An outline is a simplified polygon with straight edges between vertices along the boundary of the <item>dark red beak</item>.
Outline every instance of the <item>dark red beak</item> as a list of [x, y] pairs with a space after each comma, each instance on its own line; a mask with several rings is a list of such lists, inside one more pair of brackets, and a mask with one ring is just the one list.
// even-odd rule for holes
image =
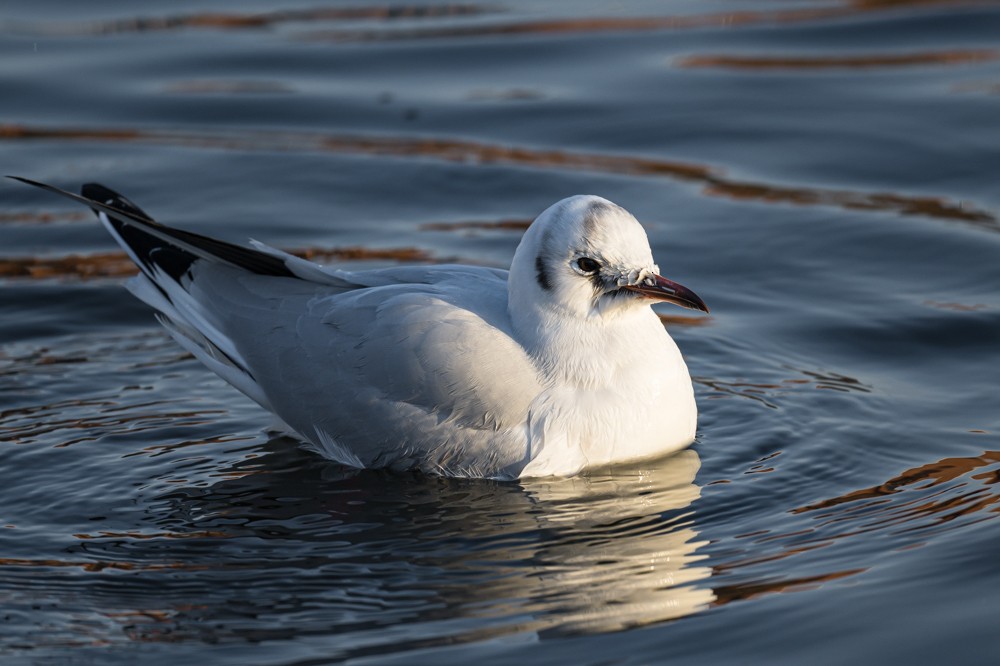
[[628, 285], [623, 288], [654, 300], [670, 302], [687, 308], [709, 313], [709, 309], [702, 299], [689, 289], [677, 283], [658, 275], [652, 275], [638, 285]]

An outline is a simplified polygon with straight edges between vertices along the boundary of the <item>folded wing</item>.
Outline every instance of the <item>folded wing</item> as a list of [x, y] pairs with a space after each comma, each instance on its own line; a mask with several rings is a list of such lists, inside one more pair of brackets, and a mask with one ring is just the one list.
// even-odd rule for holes
[[282, 419], [294, 431], [342, 463], [360, 467], [420, 468], [457, 475], [484, 476], [514, 475], [527, 460], [525, 423], [529, 404], [541, 389], [536, 369], [522, 347], [512, 338], [507, 313], [506, 271], [463, 266], [416, 266], [357, 272], [330, 270], [258, 243], [249, 248], [159, 224], [123, 196], [101, 185], [87, 184], [79, 196], [32, 180], [17, 179], [88, 205], [142, 271], [128, 286], [134, 294], [157, 310], [159, 320], [179, 343], [217, 374]]

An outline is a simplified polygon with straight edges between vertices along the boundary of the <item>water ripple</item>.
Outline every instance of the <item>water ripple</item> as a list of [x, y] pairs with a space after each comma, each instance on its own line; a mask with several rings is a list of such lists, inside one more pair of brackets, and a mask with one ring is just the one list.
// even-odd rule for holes
[[994, 61], [1000, 57], [1000, 51], [989, 49], [972, 49], [929, 52], [899, 53], [842, 56], [838, 55], [800, 56], [785, 55], [779, 56], [701, 55], [686, 56], [677, 61], [678, 66], [688, 68], [716, 68], [759, 71], [791, 69], [861, 69], [937, 65], [964, 65]]
[[938, 196], [910, 196], [887, 192], [870, 192], [785, 186], [734, 180], [726, 177], [719, 169], [699, 164], [640, 157], [573, 152], [491, 144], [453, 139], [422, 137], [349, 136], [295, 132], [228, 132], [224, 134], [206, 132], [117, 128], [51, 128], [9, 124], [0, 126], [0, 141], [37, 140], [118, 142], [144, 142], [193, 148], [227, 150], [313, 151], [441, 160], [466, 164], [505, 164], [533, 168], [594, 171], [609, 173], [667, 178], [701, 184], [705, 195], [769, 203], [838, 207], [851, 210], [871, 210], [965, 222], [995, 231], [1000, 229], [993, 213], [964, 201], [956, 202]]
[[[703, 545], [688, 507], [700, 494], [693, 480], [700, 462], [692, 450], [653, 465], [594, 474], [584, 478], [545, 481], [522, 486], [343, 470], [288, 446], [290, 441], [278, 439], [256, 448], [268, 459], [236, 462], [230, 471], [255, 470], [202, 487], [180, 485], [147, 500], [158, 508], [148, 523], [129, 530], [102, 529], [74, 535], [78, 542], [63, 559], [0, 559], [0, 581], [42, 575], [51, 594], [66, 590], [72, 570], [98, 578], [75, 594], [107, 598], [86, 603], [103, 609], [100, 614], [130, 624], [129, 640], [251, 640], [244, 631], [267, 631], [259, 620], [245, 625], [241, 609], [249, 605], [280, 620], [271, 626], [288, 638], [328, 632], [332, 621], [349, 643], [387, 651], [402, 638], [431, 644], [518, 633], [593, 633], [663, 622], [707, 608], [716, 596], [702, 583], [710, 574], [697, 550]], [[128, 606], [136, 585], [155, 585], [159, 591], [138, 606]], [[53, 612], [51, 641], [68, 640], [66, 621]], [[244, 599], [237, 590], [252, 575], [257, 602]], [[465, 630], [449, 620], [447, 632], [434, 629], [446, 617], [468, 618]], [[124, 570], [140, 577], [129, 580], [113, 577]], [[113, 634], [98, 631], [99, 640], [114, 641]], [[316, 616], [300, 612], [305, 608], [323, 611]], [[398, 628], [386, 635], [383, 628], [391, 623]]]
[[[122, 250], [84, 255], [29, 257], [0, 257], [0, 278], [14, 278], [44, 280], [58, 278], [88, 279], [133, 276], [139, 271], [134, 264]], [[413, 247], [399, 248], [368, 248], [356, 247], [321, 247], [288, 249], [291, 254], [321, 263], [332, 261], [377, 261], [439, 263], [476, 263], [453, 258], [435, 258], [428, 251]]]
[[96, 22], [89, 21], [81, 22], [10, 23], [5, 26], [7, 33], [55, 36], [88, 35], [100, 36], [127, 33], [188, 29], [227, 30], [258, 30], [286, 23], [299, 23], [417, 19], [470, 16], [475, 16], [496, 11], [484, 5], [449, 3], [420, 5], [371, 5], [365, 6], [292, 9], [253, 13], [211, 12], [153, 17], [135, 17]]
[[317, 41], [348, 42], [373, 42], [393, 40], [460, 39], [546, 34], [582, 34], [704, 29], [717, 28], [734, 29], [764, 25], [789, 25], [839, 20], [865, 14], [897, 10], [905, 5], [919, 10], [942, 5], [953, 7], [957, 5], [973, 6], [989, 4], [989, 0], [968, 0], [964, 2], [951, 0], [848, 0], [847, 2], [819, 3], [812, 7], [770, 10], [733, 10], [700, 14], [628, 17], [603, 16], [483, 23], [479, 24], [414, 28], [318, 30], [307, 33], [306, 39]]

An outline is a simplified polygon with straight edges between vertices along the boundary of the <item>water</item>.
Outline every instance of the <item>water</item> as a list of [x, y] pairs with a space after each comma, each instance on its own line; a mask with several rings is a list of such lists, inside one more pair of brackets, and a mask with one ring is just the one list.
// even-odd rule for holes
[[405, 5], [254, 1], [238, 11], [220, 2], [128, 7], [112, 2], [6, 4], [0, 19], [0, 150], [4, 171], [72, 187], [93, 179], [120, 190], [165, 222], [238, 241], [252, 237], [352, 267], [438, 259], [507, 266], [525, 222], [561, 196], [593, 192], [623, 204], [644, 222], [663, 273], [695, 289], [714, 309], [710, 319], [661, 310], [693, 370], [701, 413], [698, 443], [675, 457], [569, 479], [513, 484], [347, 471], [266, 432], [267, 416], [177, 348], [119, 283], [131, 269], [93, 219], [60, 200], [12, 182], [0, 185], [0, 655], [5, 663], [241, 664], [402, 663], [993, 663], [998, 645], [1000, 415], [1000, 2], [601, 2]]

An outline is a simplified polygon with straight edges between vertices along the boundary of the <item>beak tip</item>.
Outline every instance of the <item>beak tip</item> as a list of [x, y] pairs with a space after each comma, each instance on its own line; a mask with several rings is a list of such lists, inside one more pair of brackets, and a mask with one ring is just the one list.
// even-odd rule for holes
[[710, 314], [710, 309], [698, 295], [684, 286], [658, 275], [654, 275], [651, 283], [640, 285], [629, 285], [624, 288], [638, 293], [650, 299], [659, 301], [670, 302], [685, 308], [702, 311], [706, 314]]

